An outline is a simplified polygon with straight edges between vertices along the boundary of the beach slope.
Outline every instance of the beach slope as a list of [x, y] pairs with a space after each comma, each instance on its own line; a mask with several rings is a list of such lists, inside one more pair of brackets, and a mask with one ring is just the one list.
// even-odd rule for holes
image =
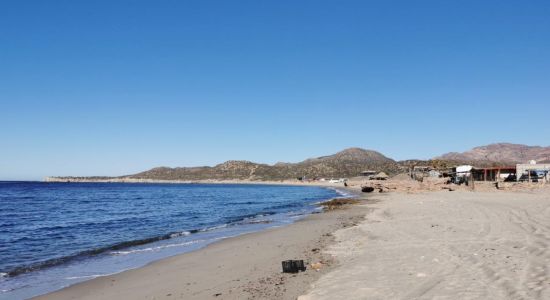
[[527, 192], [440, 192], [416, 194], [403, 194], [395, 193], [377, 196], [381, 201], [373, 205], [376, 209], [360, 225], [336, 231], [337, 242], [326, 251], [340, 261], [339, 266], [313, 284], [308, 294], [298, 298], [302, 300], [323, 299], [550, 299], [550, 194], [548, 189]]

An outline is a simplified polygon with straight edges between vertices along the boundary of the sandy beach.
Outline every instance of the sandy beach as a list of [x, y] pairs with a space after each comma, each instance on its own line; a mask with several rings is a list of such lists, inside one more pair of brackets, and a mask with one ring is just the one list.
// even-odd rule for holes
[[[438, 192], [369, 194], [368, 199], [347, 208], [313, 215], [291, 225], [224, 240], [197, 251], [162, 260], [141, 268], [84, 282], [38, 298], [43, 299], [336, 299], [550, 299], [550, 293], [550, 194], [548, 188], [521, 192], [498, 191], [492, 192], [444, 191]], [[281, 261], [288, 259], [304, 259], [308, 264], [307, 271], [296, 274], [281, 274]], [[318, 263], [319, 271], [312, 268], [310, 263]]]
[[335, 235], [338, 242], [326, 250], [340, 262], [338, 267], [314, 283], [308, 294], [298, 299], [302, 300], [315, 299], [550, 299], [550, 192], [547, 188], [528, 192], [439, 192], [415, 194], [392, 193], [379, 196], [380, 202], [372, 205], [374, 211], [358, 226], [337, 231]]

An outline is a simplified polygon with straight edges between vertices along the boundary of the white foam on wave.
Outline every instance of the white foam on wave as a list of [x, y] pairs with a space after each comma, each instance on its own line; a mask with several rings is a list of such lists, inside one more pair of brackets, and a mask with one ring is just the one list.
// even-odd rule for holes
[[107, 276], [107, 274], [95, 274], [95, 275], [78, 276], [68, 277], [64, 278], [68, 280], [85, 279], [92, 279], [103, 276]]
[[228, 226], [227, 222], [226, 224], [224, 224], [216, 226], [205, 228], [198, 231], [203, 232], [219, 229], [226, 228]]
[[266, 224], [271, 223], [274, 221], [271, 219], [248, 219], [250, 220], [245, 220], [247, 221], [242, 224]]
[[182, 232], [174, 233], [170, 235], [170, 238], [174, 238], [183, 236], [187, 236], [191, 234], [192, 233], [188, 231], [184, 231]]
[[253, 217], [245, 218], [248, 219], [262, 217], [267, 217], [265, 216], [273, 215], [273, 213], [260, 213], [258, 214]]
[[122, 269], [124, 270], [117, 271], [117, 272], [101, 274], [87, 275], [81, 276], [65, 277], [66, 280], [70, 280], [85, 279], [95, 279], [93, 278], [108, 276], [120, 273], [130, 269]]
[[348, 197], [353, 196], [353, 194], [347, 191], [336, 188], [333, 188], [335, 189], [333, 190], [341, 196], [337, 198], [344, 197]]
[[342, 190], [338, 188], [332, 187], [326, 187], [326, 188], [334, 191], [337, 195], [336, 197], [320, 200], [313, 203], [311, 204], [314, 205], [319, 205], [324, 202], [325, 202], [334, 198], [345, 198], [352, 197], [355, 195], [345, 190]]
[[[7, 277], [7, 273], [1, 272], [0, 273], [0, 281], [5, 280], [3, 279]], [[1, 288], [0, 293], [5, 293], [13, 290], [15, 289], [2, 289]]]
[[145, 252], [159, 251], [163, 249], [175, 247], [187, 246], [201, 242], [205, 242], [207, 240], [196, 240], [192, 241], [180, 243], [163, 245], [154, 247], [152, 247], [144, 248], [131, 250], [121, 251], [113, 251], [109, 253], [112, 255], [126, 255], [134, 253]]

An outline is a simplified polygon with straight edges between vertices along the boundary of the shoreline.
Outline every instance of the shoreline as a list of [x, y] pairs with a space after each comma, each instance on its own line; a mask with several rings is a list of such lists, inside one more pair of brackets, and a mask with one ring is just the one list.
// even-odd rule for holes
[[[380, 194], [361, 194], [353, 187], [344, 189], [359, 196], [360, 203], [343, 208], [310, 215], [289, 225], [234, 237], [211, 244], [199, 250], [157, 261], [140, 268], [79, 283], [55, 292], [40, 296], [35, 299], [328, 299], [447, 298], [490, 299], [515, 298], [519, 296], [535, 299], [546, 299], [550, 294], [550, 274], [544, 264], [550, 257], [550, 231], [550, 205], [547, 187], [534, 190], [488, 192], [454, 191], [396, 192]], [[281, 260], [304, 259], [308, 270], [295, 274], [281, 273]]]
[[[245, 229], [236, 234], [231, 232], [225, 236], [219, 238], [212, 238], [212, 234], [206, 236], [206, 238], [200, 236], [195, 238], [202, 242], [197, 243], [188, 243], [194, 245], [203, 244], [198, 247], [193, 246], [190, 250], [185, 250], [179, 253], [175, 252], [165, 256], [159, 255], [152, 255], [153, 259], [147, 260], [141, 260], [141, 263], [131, 266], [123, 265], [125, 266], [111, 270], [102, 270], [87, 272], [81, 276], [79, 273], [78, 277], [66, 277], [71, 280], [60, 285], [55, 285], [54, 289], [45, 288], [43, 289], [38, 288], [37, 293], [16, 292], [16, 298], [25, 299], [32, 297], [37, 297], [69, 287], [79, 283], [96, 278], [116, 274], [129, 270], [141, 268], [158, 261], [174, 256], [182, 255], [202, 249], [213, 243], [216, 243], [222, 240], [252, 233], [260, 233], [274, 228], [285, 227], [304, 218], [306, 218], [314, 214], [318, 214], [322, 207], [318, 204], [331, 199], [340, 198], [349, 198], [352, 191], [346, 190], [339, 186], [323, 186], [328, 191], [332, 191], [328, 194], [320, 197], [310, 204], [311, 209], [299, 216], [291, 216], [287, 222], [270, 221], [271, 225], [266, 222], [258, 222], [257, 224], [269, 224], [267, 225], [259, 225], [254, 228]], [[18, 286], [11, 290], [11, 286], [5, 286], [8, 288], [2, 291], [8, 292], [18, 290]], [[0, 300], [9, 296], [0, 294]], [[73, 278], [85, 278], [85, 281], [80, 281], [83, 279], [73, 280]], [[45, 268], [43, 271], [49, 272], [50, 268]], [[23, 282], [29, 278], [22, 278]], [[179, 243], [177, 240], [171, 243]], [[74, 270], [78, 270], [78, 266], [76, 266]], [[31, 280], [33, 275], [29, 273]], [[249, 224], [256, 224], [255, 221]], [[157, 248], [164, 248], [163, 245]], [[208, 239], [209, 241], [202, 243]], [[80, 269], [85, 271], [87, 269]], [[47, 280], [41, 282], [48, 282]]]
[[[200, 249], [151, 262], [144, 266], [114, 274], [99, 277], [71, 285], [56, 291], [31, 298], [34, 299], [133, 299], [138, 298], [201, 299], [223, 295], [222, 299], [265, 298], [294, 299], [306, 292], [310, 284], [337, 264], [331, 257], [324, 254], [322, 250], [334, 242], [332, 234], [339, 229], [355, 225], [364, 218], [368, 210], [364, 203], [347, 206], [342, 209], [313, 213], [291, 224], [248, 233], [214, 242]], [[303, 259], [308, 267], [306, 271], [295, 274], [281, 274], [281, 261], [288, 259]], [[341, 188], [352, 194], [354, 198], [366, 201], [364, 197], [359, 197], [354, 190]], [[149, 296], [144, 296], [142, 286], [148, 286], [147, 290], [154, 290]], [[209, 290], [219, 285], [219, 291], [209, 294]], [[318, 263], [319, 271], [311, 268], [311, 263]], [[141, 291], [136, 293], [134, 288]], [[179, 284], [186, 280], [184, 285]], [[152, 287], [151, 281], [155, 283]]]

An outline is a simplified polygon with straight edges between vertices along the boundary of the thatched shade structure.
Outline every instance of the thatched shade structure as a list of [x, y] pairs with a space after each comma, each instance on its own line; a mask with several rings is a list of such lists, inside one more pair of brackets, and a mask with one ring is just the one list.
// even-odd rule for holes
[[377, 174], [372, 176], [371, 179], [372, 180], [385, 180], [389, 178], [389, 176], [384, 172], [380, 172]]

